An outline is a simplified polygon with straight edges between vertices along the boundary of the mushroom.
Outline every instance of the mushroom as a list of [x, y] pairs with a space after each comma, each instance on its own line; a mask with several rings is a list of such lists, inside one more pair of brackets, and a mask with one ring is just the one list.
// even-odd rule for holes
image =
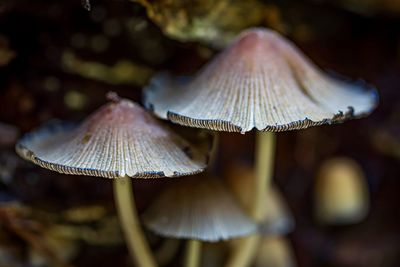
[[186, 266], [195, 266], [198, 259], [201, 243], [197, 240], [213, 242], [230, 239], [236, 237], [248, 235], [257, 231], [256, 224], [249, 218], [244, 211], [225, 187], [220, 180], [207, 174], [201, 174], [199, 175], [178, 180], [164, 191], [145, 212], [143, 216], [144, 225], [151, 230], [163, 236], [169, 237], [190, 239], [188, 250], [195, 250], [187, 252]]
[[205, 170], [207, 158], [206, 151], [192, 145], [156, 119], [137, 104], [129, 100], [120, 98], [114, 93], [109, 93], [108, 98], [112, 101], [102, 107], [77, 126], [67, 125], [59, 123], [47, 126], [24, 136], [16, 145], [16, 151], [21, 157], [45, 168], [62, 173], [114, 178], [114, 189], [116, 205], [127, 242], [128, 247], [137, 265], [142, 267], [157, 266], [141, 230], [139, 221], [137, 217], [133, 193], [131, 187], [131, 178], [150, 178], [173, 177], [195, 174]]
[[295, 259], [291, 247], [290, 243], [284, 237], [278, 236], [269, 236], [263, 238], [259, 247], [255, 258], [254, 267], [292, 267], [296, 266]]
[[[263, 203], [262, 219], [259, 226], [259, 231], [263, 236], [278, 235], [284, 235], [292, 231], [295, 223], [287, 204], [276, 185], [272, 184], [269, 189], [269, 191]], [[236, 163], [229, 168], [227, 173], [224, 177], [227, 182], [228, 186], [239, 201], [248, 211], [252, 203], [252, 191], [255, 178], [254, 172], [250, 167]]]
[[314, 215], [318, 221], [325, 224], [338, 225], [343, 225], [357, 223], [363, 220], [367, 215], [369, 208], [369, 200], [368, 187], [361, 167], [352, 159], [343, 157], [330, 159], [323, 163], [316, 178], [314, 192]]
[[[221, 53], [203, 67], [193, 79], [174, 78], [166, 74], [155, 76], [145, 91], [145, 106], [153, 111], [159, 117], [182, 125], [220, 131], [247, 133], [253, 129], [257, 129], [256, 152], [256, 180], [254, 184], [253, 204], [250, 213], [255, 220], [260, 221], [269, 180], [272, 174], [272, 163], [275, 139], [273, 132], [307, 128], [312, 126], [342, 122], [349, 119], [367, 116], [377, 105], [377, 91], [363, 83], [351, 83], [333, 78], [325, 74], [316, 66], [292, 43], [274, 31], [263, 28], [253, 28], [244, 31]], [[248, 266], [254, 254], [254, 243], [258, 240], [254, 236], [244, 240], [243, 246], [248, 248], [237, 251], [228, 266]]]

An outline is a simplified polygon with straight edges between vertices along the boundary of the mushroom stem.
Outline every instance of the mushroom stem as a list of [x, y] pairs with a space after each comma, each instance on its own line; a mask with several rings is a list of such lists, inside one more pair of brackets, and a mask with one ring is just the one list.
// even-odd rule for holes
[[187, 267], [198, 267], [200, 264], [200, 260], [201, 248], [202, 244], [201, 241], [191, 239], [193, 240], [188, 240], [186, 245], [185, 262], [184, 266]]
[[141, 267], [156, 267], [157, 265], [153, 255], [141, 229], [136, 209], [132, 187], [131, 178], [124, 176], [126, 177], [114, 179], [114, 195], [116, 207], [122, 228], [126, 241], [128, 249], [131, 255], [132, 259], [136, 266]]
[[271, 132], [257, 132], [256, 141], [256, 164], [254, 188], [254, 197], [252, 209], [250, 214], [255, 221], [258, 222], [262, 221], [264, 216], [263, 211], [264, 211], [263, 207], [269, 188], [272, 177], [273, 171], [273, 162], [275, 147], [275, 134]]
[[238, 244], [235, 244], [234, 251], [232, 255], [228, 260], [226, 266], [227, 267], [239, 267], [250, 266], [251, 264], [252, 259], [256, 256], [257, 248], [261, 240], [261, 236], [259, 235], [252, 235], [247, 237], [246, 237], [239, 240]]
[[[257, 132], [256, 139], [256, 155], [255, 153], [256, 163], [255, 178], [253, 192], [254, 192], [253, 197], [254, 196], [251, 208], [249, 212], [252, 218], [257, 222], [261, 222], [264, 216], [263, 211], [264, 211], [263, 207], [269, 188], [270, 181], [272, 177], [273, 169], [273, 161], [275, 146], [275, 134], [271, 132]], [[258, 245], [261, 239], [259, 235], [254, 235], [243, 238], [234, 249], [232, 257], [228, 260], [227, 267], [243, 267], [250, 266], [255, 256]]]

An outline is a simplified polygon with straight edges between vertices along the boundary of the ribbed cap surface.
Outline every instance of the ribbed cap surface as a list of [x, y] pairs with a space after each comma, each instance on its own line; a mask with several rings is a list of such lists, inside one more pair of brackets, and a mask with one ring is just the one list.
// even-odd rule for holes
[[207, 156], [205, 152], [192, 146], [185, 140], [176, 134], [165, 125], [157, 120], [138, 105], [126, 99], [119, 99], [103, 106], [88, 118], [78, 127], [74, 127], [57, 124], [45, 127], [27, 135], [21, 139], [17, 145], [16, 150], [22, 157], [48, 169], [67, 174], [78, 174], [113, 178], [127, 176], [138, 178], [154, 178], [168, 176], [168, 177], [193, 174], [200, 172], [206, 167]]
[[160, 117], [183, 125], [220, 131], [239, 132], [243, 133], [255, 129], [263, 131], [281, 131], [305, 128], [316, 125], [335, 123], [369, 114], [377, 104], [377, 95], [376, 91], [361, 83], [349, 83], [334, 79], [325, 74], [288, 40], [273, 31], [260, 28], [246, 30], [240, 34], [234, 42], [200, 71], [195, 77], [186, 81], [163, 74], [154, 77], [150, 85], [145, 91], [145, 105]]
[[215, 178], [203, 175], [181, 179], [164, 191], [155, 201], [145, 213], [143, 217], [143, 221], [146, 227], [159, 234], [164, 236], [180, 238], [195, 239], [206, 241], [213, 241], [224, 240], [236, 237], [243, 236], [256, 232], [257, 228], [255, 223], [248, 218], [245, 213], [219, 180]]

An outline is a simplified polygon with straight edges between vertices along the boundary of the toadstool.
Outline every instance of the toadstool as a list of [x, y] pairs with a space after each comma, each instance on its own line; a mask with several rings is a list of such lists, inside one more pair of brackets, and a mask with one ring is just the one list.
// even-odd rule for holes
[[315, 181], [314, 194], [314, 215], [319, 222], [327, 224], [340, 225], [350, 224], [359, 222], [367, 216], [369, 205], [369, 199], [368, 188], [364, 174], [360, 166], [353, 160], [349, 158], [341, 157], [343, 158], [333, 158], [326, 161], [321, 166]]
[[182, 238], [189, 239], [188, 252], [186, 262], [186, 266], [196, 266], [198, 261], [199, 253], [201, 246], [200, 241], [216, 242], [222, 240], [227, 240], [236, 237], [248, 235], [257, 231], [257, 226], [251, 219], [247, 217], [246, 213], [235, 200], [220, 180], [206, 173], [191, 177], [181, 179], [164, 191], [154, 202], [144, 214], [143, 221], [146, 227], [159, 234], [167, 237]]
[[154, 117], [137, 104], [127, 99], [120, 98], [114, 93], [109, 93], [108, 98], [112, 101], [102, 107], [77, 126], [66, 125], [60, 123], [47, 126], [26, 135], [16, 144], [16, 151], [22, 157], [44, 168], [66, 174], [85, 175], [110, 178], [114, 178], [114, 190], [116, 205], [129, 250], [138, 266], [146, 267], [157, 266], [142, 232], [137, 216], [130, 178], [150, 178], [173, 177], [195, 174], [201, 172], [205, 169], [208, 155], [206, 151], [192, 145]]
[[[253, 28], [244, 31], [223, 51], [204, 67], [191, 79], [176, 78], [166, 74], [156, 75], [145, 91], [145, 106], [150, 109], [159, 117], [184, 126], [203, 128], [218, 131], [236, 132], [245, 133], [254, 129], [257, 130], [256, 153], [256, 180], [254, 184], [253, 204], [250, 213], [254, 219], [260, 221], [263, 203], [268, 190], [268, 182], [271, 178], [274, 146], [274, 132], [308, 128], [317, 125], [338, 123], [353, 118], [367, 116], [377, 106], [377, 94], [375, 89], [363, 83], [351, 83], [333, 78], [325, 74], [316, 66], [291, 42], [276, 32], [263, 28]], [[234, 256], [228, 266], [248, 266], [254, 255], [254, 249], [240, 249]], [[243, 246], [255, 247], [256, 238], [249, 237]]]

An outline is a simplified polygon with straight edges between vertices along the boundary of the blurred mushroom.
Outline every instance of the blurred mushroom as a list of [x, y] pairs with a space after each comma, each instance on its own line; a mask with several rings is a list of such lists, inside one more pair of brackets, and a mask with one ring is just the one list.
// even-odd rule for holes
[[254, 267], [292, 267], [296, 266], [293, 253], [291, 247], [290, 243], [284, 238], [280, 236], [269, 236], [263, 238], [257, 252], [255, 259]]
[[[361, 83], [350, 83], [334, 79], [326, 75], [289, 41], [274, 31], [262, 28], [255, 28], [244, 31], [225, 50], [209, 63], [192, 79], [175, 78], [165, 74], [157, 75], [145, 91], [145, 105], [161, 118], [186, 126], [222, 131], [245, 133], [254, 129], [258, 130], [256, 145], [256, 165], [253, 201], [250, 212], [255, 221], [262, 221], [263, 202], [268, 191], [268, 182], [271, 178], [275, 135], [271, 132], [308, 128], [312, 126], [342, 122], [348, 119], [366, 116], [377, 106], [377, 94], [375, 90]], [[254, 254], [255, 243], [260, 239], [253, 236], [243, 240], [243, 247], [232, 255], [232, 266], [248, 266]]]
[[229, 239], [254, 233], [257, 229], [256, 225], [246, 215], [235, 200], [229, 193], [218, 179], [214, 177], [210, 177], [206, 174], [200, 174], [202, 175], [181, 179], [167, 189], [161, 194], [144, 214], [143, 219], [145, 225], [153, 231], [161, 235], [169, 237], [191, 239], [187, 249], [194, 251], [188, 251], [186, 261], [186, 266], [196, 266], [200, 256], [201, 243], [197, 240], [212, 242]]
[[219, 179], [215, 177], [209, 177], [207, 173], [181, 179], [170, 186], [163, 192], [145, 212], [143, 216], [143, 221], [146, 227], [159, 234], [168, 237], [191, 239], [201, 240], [211, 242], [230, 239], [234, 237], [244, 236], [256, 231], [256, 225], [247, 216], [237, 203], [234, 198], [226, 189]]
[[[285, 235], [294, 229], [294, 220], [286, 202], [284, 200], [276, 185], [271, 185], [271, 186], [264, 202], [262, 216], [262, 220], [260, 224], [260, 232], [264, 235], [268, 236], [272, 234]], [[254, 172], [251, 168], [241, 164], [232, 164], [227, 173], [224, 177], [227, 182], [229, 187], [242, 205], [248, 210], [252, 203], [252, 190], [255, 177]]]
[[141, 230], [137, 216], [130, 178], [149, 178], [172, 177], [194, 174], [203, 171], [206, 166], [207, 157], [206, 152], [194, 147], [163, 124], [147, 113], [138, 105], [129, 100], [119, 98], [115, 93], [111, 93], [107, 95], [111, 101], [86, 119], [79, 127], [67, 126], [60, 124], [44, 127], [23, 137], [16, 146], [16, 150], [21, 157], [45, 168], [62, 173], [114, 178], [114, 188], [116, 205], [129, 250], [138, 266], [157, 266]]
[[325, 224], [342, 225], [357, 223], [363, 220], [367, 215], [369, 208], [369, 199], [368, 188], [365, 177], [361, 168], [355, 161], [349, 158], [334, 158], [326, 161], [321, 166], [316, 179], [314, 191], [314, 212], [316, 219], [320, 222]]

